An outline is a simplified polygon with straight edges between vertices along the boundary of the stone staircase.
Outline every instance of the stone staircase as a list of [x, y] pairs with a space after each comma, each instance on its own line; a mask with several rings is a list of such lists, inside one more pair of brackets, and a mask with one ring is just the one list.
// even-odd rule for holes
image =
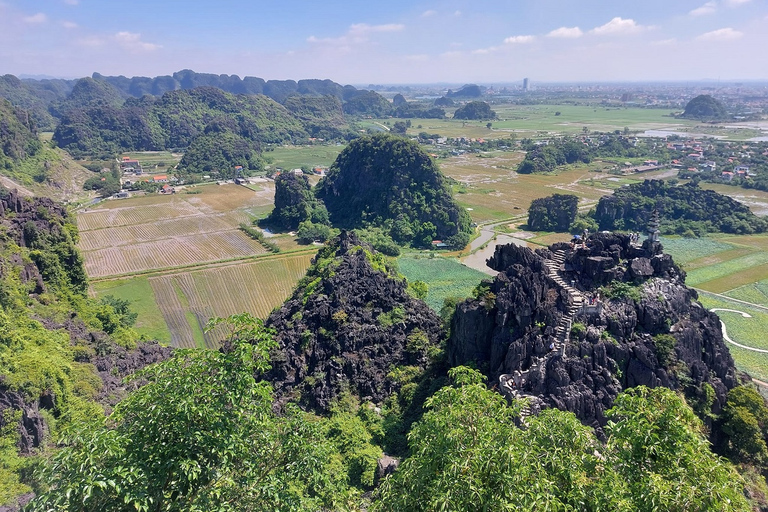
[[584, 304], [585, 299], [581, 292], [567, 283], [563, 278], [561, 273], [566, 254], [564, 250], [555, 252], [553, 260], [544, 260], [544, 265], [548, 274], [556, 284], [566, 291], [569, 297], [569, 308], [556, 327], [554, 335], [554, 349], [545, 355], [534, 358], [529, 368], [524, 371], [517, 370], [512, 374], [504, 374], [499, 376], [499, 382], [502, 393], [509, 398], [529, 398], [529, 403], [520, 413], [520, 421], [522, 425], [527, 426], [526, 419], [540, 410], [539, 404], [540, 400], [537, 396], [527, 394], [521, 391], [530, 372], [535, 369], [540, 372], [544, 371], [548, 358], [558, 353], [565, 357], [565, 350], [574, 317]]

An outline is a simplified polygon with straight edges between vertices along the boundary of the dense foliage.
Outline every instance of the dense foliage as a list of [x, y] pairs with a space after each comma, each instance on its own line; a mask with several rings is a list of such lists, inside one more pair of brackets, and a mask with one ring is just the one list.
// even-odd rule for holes
[[710, 95], [698, 95], [687, 103], [684, 112], [681, 117], [705, 120], [720, 120], [728, 117], [727, 112], [723, 104]]
[[351, 96], [345, 104], [343, 108], [345, 113], [352, 115], [363, 116], [370, 116], [380, 118], [389, 116], [392, 110], [392, 106], [384, 97], [373, 91], [358, 91], [355, 95]]
[[264, 220], [263, 224], [278, 230], [296, 230], [302, 222], [309, 221], [320, 224], [329, 224], [328, 213], [323, 205], [316, 200], [306, 175], [287, 172], [279, 175], [275, 178], [275, 206], [269, 217]]
[[4, 504], [17, 495], [29, 491], [34, 484], [30, 469], [38, 461], [33, 457], [20, 458], [17, 452], [32, 455], [57, 439], [61, 432], [76, 421], [103, 416], [103, 410], [95, 401], [103, 386], [94, 363], [97, 356], [103, 356], [113, 350], [115, 341], [124, 346], [133, 346], [138, 338], [130, 328], [132, 317], [121, 302], [111, 300], [99, 302], [87, 297], [87, 281], [81, 257], [75, 246], [78, 236], [73, 221], [62, 207], [46, 199], [24, 199], [0, 187], [0, 376], [0, 504]]
[[147, 97], [128, 101], [120, 108], [105, 106], [69, 110], [63, 117], [54, 134], [54, 141], [74, 155], [112, 154], [123, 151], [136, 150], [170, 150], [187, 148], [196, 137], [203, 135], [211, 123], [217, 124], [250, 141], [258, 143], [291, 141], [295, 138], [305, 138], [306, 133], [300, 123], [282, 106], [263, 96], [235, 96], [210, 87], [189, 90], [171, 91], [158, 98]]
[[468, 241], [471, 230], [469, 215], [453, 200], [450, 188], [436, 165], [417, 143], [390, 135], [376, 135], [355, 140], [341, 153], [330, 169], [327, 176], [318, 186], [317, 195], [324, 201], [334, 225], [343, 228], [358, 228], [370, 225], [383, 227], [396, 242], [422, 247], [429, 247], [432, 241], [438, 239], [454, 247], [464, 247]]
[[[263, 168], [263, 161], [260, 155], [258, 143], [230, 131], [210, 128], [210, 124], [204, 134], [195, 138], [185, 152], [178, 166], [179, 171], [194, 174], [214, 174], [219, 177], [229, 179], [250, 175], [252, 172]], [[240, 170], [235, 170], [238, 166], [243, 168]]]
[[768, 224], [765, 220], [754, 215], [747, 206], [731, 198], [713, 191], [702, 189], [694, 182], [679, 186], [675, 186], [660, 180], [645, 180], [644, 182], [622, 187], [616, 190], [613, 195], [601, 198], [596, 209], [595, 218], [601, 230], [623, 230], [642, 231], [646, 228], [654, 210], [659, 210], [662, 233], [674, 233], [690, 236], [696, 236], [707, 232], [746, 233], [764, 232], [768, 228]]
[[589, 163], [591, 158], [588, 148], [582, 143], [576, 140], [570, 138], [552, 142], [548, 144], [535, 146], [528, 151], [524, 159], [517, 168], [517, 172], [523, 174], [540, 173], [553, 172], [559, 166], [578, 162]]
[[42, 145], [37, 136], [35, 124], [27, 112], [13, 106], [6, 100], [0, 99], [0, 167], [6, 171], [11, 170], [23, 160], [36, 154], [42, 149]]
[[15, 106], [26, 110], [41, 130], [53, 130], [56, 123], [54, 118], [49, 111], [49, 105], [54, 102], [65, 98], [74, 85], [75, 80], [49, 79], [37, 81], [33, 80], [20, 80], [15, 76], [7, 74], [0, 77], [0, 97], [8, 100]]
[[269, 352], [274, 346], [271, 334], [258, 320], [244, 314], [228, 318], [229, 334], [225, 350], [177, 350], [172, 358], [137, 373], [133, 379], [144, 379], [148, 382], [119, 404], [107, 420], [79, 429], [66, 440], [67, 447], [56, 455], [45, 473], [52, 489], [37, 499], [29, 510], [111, 511], [136, 510], [178, 511], [249, 510], [309, 511], [343, 502], [346, 479], [342, 465], [320, 425], [295, 409], [288, 409], [282, 417], [273, 414], [271, 386], [258, 378], [268, 368]]
[[740, 511], [748, 508], [740, 489], [740, 480], [732, 466], [709, 452], [700, 422], [683, 400], [667, 389], [636, 388], [619, 396], [609, 413], [612, 421], [606, 427], [608, 439], [604, 445], [570, 413], [550, 409], [528, 419], [525, 431], [514, 426], [523, 404], [516, 402], [510, 408], [499, 394], [487, 389], [480, 374], [459, 366], [449, 372], [455, 384], [439, 391], [427, 400], [428, 413], [412, 429], [409, 439], [412, 454], [380, 489], [373, 510], [379, 511], [490, 510], [587, 510], [640, 511], [663, 510], [688, 511], [726, 510]]
[[455, 111], [453, 117], [455, 119], [470, 120], [491, 120], [496, 119], [496, 113], [491, 109], [489, 104], [482, 101], [471, 101], [466, 104]]
[[70, 110], [101, 106], [106, 106], [118, 108], [124, 103], [124, 99], [118, 90], [106, 82], [87, 77], [77, 81], [70, 92], [65, 99], [52, 103], [49, 108], [52, 114], [57, 117], [60, 117]]
[[569, 230], [576, 217], [578, 210], [578, 197], [570, 194], [552, 194], [554, 195], [533, 200], [529, 209], [528, 220], [528, 228], [535, 231], [556, 231], [565, 232]]

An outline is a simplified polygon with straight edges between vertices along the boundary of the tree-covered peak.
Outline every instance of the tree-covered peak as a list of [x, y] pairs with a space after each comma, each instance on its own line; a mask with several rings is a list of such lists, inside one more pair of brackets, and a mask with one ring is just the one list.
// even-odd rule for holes
[[430, 246], [433, 240], [440, 240], [454, 247], [463, 247], [468, 242], [471, 221], [468, 215], [453, 199], [449, 185], [434, 161], [416, 142], [387, 134], [381, 134], [355, 140], [341, 153], [329, 171], [327, 176], [318, 186], [317, 194], [325, 203], [333, 224], [341, 228], [384, 227], [398, 243], [409, 243], [415, 246]]

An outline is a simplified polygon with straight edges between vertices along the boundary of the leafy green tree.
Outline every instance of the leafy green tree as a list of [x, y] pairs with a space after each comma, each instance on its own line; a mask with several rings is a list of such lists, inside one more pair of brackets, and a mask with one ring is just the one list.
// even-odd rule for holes
[[552, 231], [567, 232], [576, 217], [578, 209], [578, 197], [571, 194], [554, 194], [550, 196], [533, 200], [529, 209], [528, 222], [529, 229], [536, 231]]
[[317, 510], [344, 498], [345, 477], [336, 465], [333, 448], [324, 438], [317, 422], [308, 421], [300, 411], [289, 407], [284, 417], [276, 417], [272, 411], [271, 386], [258, 378], [269, 368], [269, 351], [275, 347], [271, 332], [260, 321], [247, 314], [212, 320], [208, 328], [219, 327], [229, 332], [222, 350], [177, 350], [170, 359], [137, 372], [133, 380], [147, 380], [146, 384], [120, 402], [106, 421], [70, 432], [64, 449], [55, 456], [46, 470], [45, 479], [52, 488], [33, 502], [29, 510], [110, 511], [138, 510], [142, 511]]
[[306, 244], [310, 244], [315, 241], [324, 242], [333, 237], [333, 230], [327, 225], [314, 223], [308, 220], [300, 223], [297, 232], [297, 236], [299, 243]]
[[373, 511], [505, 510], [678, 511], [740, 511], [749, 509], [741, 490], [743, 483], [729, 463], [712, 454], [703, 436], [701, 423], [682, 399], [666, 388], [649, 389], [640, 387], [620, 395], [609, 413], [611, 420], [606, 428], [607, 442], [601, 443], [590, 428], [581, 424], [573, 414], [551, 409], [527, 418], [525, 430], [514, 427], [523, 403], [515, 401], [509, 407], [499, 393], [489, 390], [482, 382], [482, 375], [463, 366], [448, 371], [454, 384], [435, 393], [425, 404], [429, 410], [413, 428], [409, 436], [411, 456], [404, 461], [396, 473], [382, 483]]
[[768, 449], [765, 444], [768, 437], [768, 409], [761, 395], [753, 389], [745, 386], [739, 386], [729, 391], [723, 417], [723, 432], [728, 436], [727, 447], [728, 451], [739, 460], [748, 462], [761, 463], [768, 462]]

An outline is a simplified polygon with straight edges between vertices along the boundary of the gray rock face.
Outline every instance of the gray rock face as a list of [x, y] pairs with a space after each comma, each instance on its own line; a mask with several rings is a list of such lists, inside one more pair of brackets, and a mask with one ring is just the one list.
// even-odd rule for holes
[[427, 350], [429, 346], [437, 346], [444, 335], [440, 319], [424, 302], [409, 295], [404, 281], [372, 265], [373, 250], [351, 234], [344, 232], [332, 244], [321, 251], [306, 277], [282, 307], [271, 314], [265, 324], [276, 329], [279, 348], [272, 356], [272, 369], [266, 378], [273, 382], [279, 402], [296, 396], [302, 405], [320, 412], [327, 412], [333, 401], [346, 389], [365, 399], [380, 402], [400, 388], [398, 382], [391, 372], [399, 367], [410, 366], [425, 368], [429, 361]]
[[[586, 247], [555, 244], [548, 249], [534, 251], [512, 245], [499, 247], [488, 265], [503, 271], [496, 277], [489, 290], [496, 298], [494, 304], [472, 299], [459, 305], [452, 321], [448, 352], [451, 365], [474, 362], [487, 371], [492, 382], [498, 381], [500, 375], [523, 375], [518, 389], [521, 394], [540, 397], [542, 407], [555, 407], [573, 412], [586, 424], [599, 428], [605, 423], [605, 413], [619, 393], [627, 388], [640, 385], [681, 389], [692, 397], [698, 396], [704, 383], [711, 384], [717, 393], [712, 412], [718, 412], [725, 403], [727, 391], [737, 384], [733, 361], [723, 341], [718, 318], [698, 304], [696, 292], [684, 286], [684, 275], [668, 255], [662, 253], [660, 244], [647, 242], [642, 247], [631, 245], [628, 235], [598, 234], [590, 237]], [[542, 261], [561, 255], [560, 282], [572, 283], [585, 300], [572, 317], [574, 327], [563, 351], [547, 351], [555, 338], [553, 328], [569, 310], [568, 296], [543, 268]], [[601, 295], [600, 287], [621, 281], [633, 291], [631, 296], [610, 299]], [[672, 356], [660, 355], [653, 338], [663, 334], [672, 336], [676, 340]]]

